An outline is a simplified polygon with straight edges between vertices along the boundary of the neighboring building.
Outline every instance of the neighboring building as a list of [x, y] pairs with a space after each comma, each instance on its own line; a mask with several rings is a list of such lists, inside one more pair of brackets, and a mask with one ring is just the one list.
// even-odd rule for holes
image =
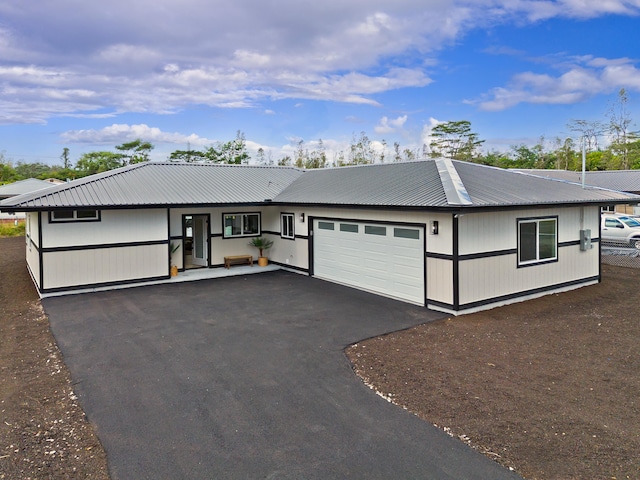
[[[169, 278], [171, 263], [183, 270], [196, 267], [223, 267], [225, 256], [256, 253], [248, 244], [250, 237], [263, 236], [275, 241], [269, 255], [271, 262], [290, 270], [453, 314], [470, 312], [598, 282], [600, 278], [599, 218], [601, 205], [640, 201], [633, 195], [577, 185], [470, 163], [439, 159], [426, 161], [310, 170], [280, 167], [171, 163], [142, 163], [80, 179], [57, 187], [3, 201], [2, 209], [27, 211], [27, 265], [41, 296], [78, 289]], [[171, 255], [171, 243], [183, 246]]]
[[[640, 170], [608, 170], [604, 171], [589, 171], [585, 172], [584, 182], [586, 185], [635, 194], [640, 196]], [[529, 169], [519, 169], [518, 171], [531, 174], [575, 183], [582, 184], [582, 172], [563, 170]], [[629, 214], [640, 215], [640, 206], [636, 203], [631, 204], [623, 204], [617, 205], [613, 204], [603, 207], [607, 211]]]
[[[0, 186], [0, 201], [7, 198], [28, 193], [52, 186], [52, 182], [49, 180], [40, 180], [33, 178], [27, 179]], [[0, 211], [0, 223], [13, 223], [17, 221], [24, 221], [25, 217], [24, 212], [6, 212]]]

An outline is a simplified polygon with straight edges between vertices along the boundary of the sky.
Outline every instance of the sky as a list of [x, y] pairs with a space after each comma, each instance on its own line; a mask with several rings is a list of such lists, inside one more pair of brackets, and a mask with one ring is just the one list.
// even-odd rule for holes
[[114, 146], [139, 138], [154, 145], [152, 160], [166, 160], [173, 150], [199, 149], [234, 139], [238, 130], [244, 133], [251, 156], [261, 147], [273, 160], [292, 154], [300, 139], [311, 149], [321, 138], [330, 158], [364, 131], [376, 146], [398, 142], [403, 148], [418, 149], [430, 140], [431, 129], [440, 122], [466, 120], [484, 143], [484, 150], [508, 151], [512, 145], [535, 145], [543, 135], [547, 142], [573, 135], [566, 126], [571, 120], [608, 121], [608, 112], [623, 87], [629, 95], [627, 110], [637, 130], [640, 118], [640, 0], [313, 0], [111, 0], [105, 3], [82, 0], [12, 1], [0, 1], [0, 151], [5, 160], [59, 164], [63, 148], [69, 148], [71, 161], [90, 151], [114, 150]]

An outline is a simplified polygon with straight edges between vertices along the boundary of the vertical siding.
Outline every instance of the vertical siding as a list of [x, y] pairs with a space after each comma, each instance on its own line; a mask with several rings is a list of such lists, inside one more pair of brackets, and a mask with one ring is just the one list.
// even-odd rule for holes
[[566, 283], [597, 276], [599, 272], [599, 256], [597, 243], [591, 251], [581, 252], [578, 244], [558, 248], [558, 262], [517, 268], [517, 219], [553, 216], [558, 216], [558, 243], [578, 242], [580, 228], [591, 228], [593, 238], [597, 237], [599, 218], [599, 207], [575, 207], [551, 209], [541, 209], [483, 213], [463, 215], [460, 219], [460, 255], [485, 254], [512, 249], [512, 254], [470, 259], [462, 259], [459, 264], [460, 298], [460, 305], [489, 300], [495, 298]]
[[49, 223], [47, 214], [43, 211], [43, 248], [56, 248], [70, 246], [97, 245], [147, 241], [167, 240], [167, 217], [165, 209], [137, 209], [135, 210], [101, 210], [101, 220], [96, 222], [69, 222]]
[[427, 288], [427, 304], [430, 301], [442, 302], [451, 305], [453, 302], [453, 261], [444, 259], [427, 258], [426, 268]]
[[104, 248], [87, 250], [48, 252], [43, 254], [44, 272], [44, 288], [49, 289], [123, 281], [166, 276], [168, 275], [167, 254], [167, 246], [161, 245], [136, 246], [113, 248]]

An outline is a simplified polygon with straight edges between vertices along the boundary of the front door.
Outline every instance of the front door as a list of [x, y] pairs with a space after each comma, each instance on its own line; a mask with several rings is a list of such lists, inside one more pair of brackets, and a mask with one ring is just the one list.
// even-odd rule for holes
[[208, 266], [208, 217], [204, 215], [193, 215], [193, 236], [192, 259], [192, 264], [199, 266]]

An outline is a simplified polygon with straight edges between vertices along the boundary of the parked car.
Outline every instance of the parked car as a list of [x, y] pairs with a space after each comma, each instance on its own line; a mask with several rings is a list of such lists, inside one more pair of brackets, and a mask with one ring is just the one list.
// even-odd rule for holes
[[627, 244], [639, 250], [640, 250], [640, 220], [627, 215], [607, 214], [602, 214], [601, 219], [601, 240]]

